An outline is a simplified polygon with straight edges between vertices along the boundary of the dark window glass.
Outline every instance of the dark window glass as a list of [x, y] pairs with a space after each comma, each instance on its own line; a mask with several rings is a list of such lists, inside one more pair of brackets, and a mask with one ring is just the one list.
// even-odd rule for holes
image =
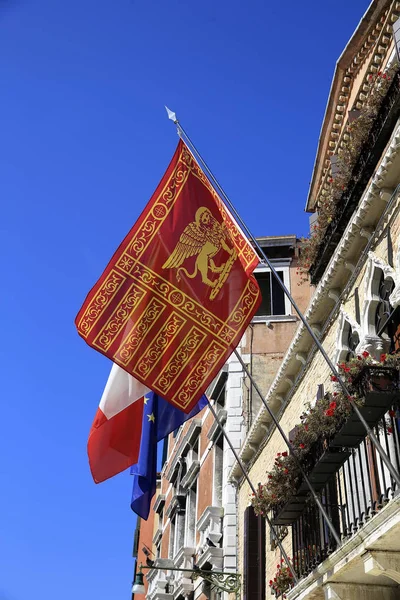
[[266, 574], [266, 567], [265, 563], [266, 557], [265, 552], [266, 548], [265, 529], [265, 521], [264, 517], [257, 517], [254, 512], [253, 507], [249, 507], [245, 510], [244, 517], [244, 571], [243, 594], [243, 600], [264, 600], [266, 592], [265, 586]]
[[[258, 316], [285, 315], [285, 299], [283, 290], [280, 287], [274, 276], [269, 271], [264, 273], [258, 273], [256, 276], [262, 295], [262, 300], [259, 308], [256, 314]], [[283, 271], [277, 271], [278, 275], [283, 282]]]

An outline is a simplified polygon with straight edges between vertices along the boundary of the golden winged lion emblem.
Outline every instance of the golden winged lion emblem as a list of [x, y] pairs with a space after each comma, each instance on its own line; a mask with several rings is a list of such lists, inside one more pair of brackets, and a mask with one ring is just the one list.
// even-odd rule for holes
[[[200, 273], [202, 282], [212, 288], [210, 295], [211, 301], [215, 298], [224, 284], [237, 257], [237, 252], [235, 248], [230, 248], [226, 242], [229, 234], [225, 224], [219, 223], [213, 216], [210, 210], [201, 206], [196, 212], [194, 221], [186, 226], [173, 252], [164, 264], [162, 269], [177, 269], [176, 277], [179, 283], [182, 271], [188, 278], [193, 279]], [[213, 259], [223, 249], [229, 256], [227, 261], [217, 266]], [[185, 260], [193, 256], [197, 256], [193, 272], [191, 273], [182, 265]], [[209, 273], [218, 274], [218, 278], [213, 279], [209, 278]]]

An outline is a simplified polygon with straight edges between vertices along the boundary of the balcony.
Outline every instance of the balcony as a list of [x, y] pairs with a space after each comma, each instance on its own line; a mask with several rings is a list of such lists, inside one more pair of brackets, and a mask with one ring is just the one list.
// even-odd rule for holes
[[[358, 419], [353, 414], [330, 440], [321, 442], [310, 459], [309, 477], [320, 497], [322, 503], [342, 542], [339, 549], [303, 482], [288, 503], [275, 513], [274, 523], [292, 525], [292, 552], [294, 567], [300, 582], [288, 594], [288, 599], [316, 597], [316, 583], [339, 587], [351, 582], [367, 584], [372, 588], [382, 586], [387, 589], [382, 598], [396, 598], [400, 581], [400, 500], [399, 491], [386, 466], [366, 435]], [[389, 368], [369, 367], [362, 374], [359, 383], [365, 397], [365, 403], [361, 411], [395, 467], [400, 473], [400, 433], [399, 404], [400, 398], [398, 372]], [[324, 597], [335, 598], [347, 597], [336, 592]], [[359, 598], [357, 594], [349, 598]]]
[[[322, 438], [314, 445], [303, 466], [313, 487], [316, 492], [321, 492], [324, 488], [341, 469], [343, 465], [350, 461], [355, 449], [361, 444], [365, 437], [365, 429], [356, 414], [353, 412], [331, 439]], [[386, 420], [381, 420], [399, 396], [399, 375], [397, 370], [392, 368], [375, 366], [369, 366], [363, 370], [357, 383], [359, 395], [365, 398], [365, 402], [360, 411], [366, 421], [371, 428], [377, 427], [380, 432], [385, 431]], [[275, 511], [273, 522], [277, 525], [290, 525], [303, 513], [309, 502], [309, 488], [305, 482], [301, 482], [296, 492], [288, 502]]]
[[352, 177], [342, 196], [336, 215], [326, 230], [323, 241], [319, 247], [317, 256], [309, 271], [312, 284], [316, 285], [321, 278], [330, 260], [338, 245], [356, 207], [376, 168], [393, 131], [400, 114], [400, 96], [399, 92], [400, 76], [397, 72], [380, 108], [379, 112], [367, 139], [362, 148], [357, 162], [354, 167]]

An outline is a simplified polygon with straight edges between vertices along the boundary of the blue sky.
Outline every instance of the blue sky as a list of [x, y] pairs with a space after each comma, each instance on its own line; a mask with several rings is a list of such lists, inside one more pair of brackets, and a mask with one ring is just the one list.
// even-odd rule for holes
[[0, 5], [0, 165], [1, 219], [0, 226], [2, 345], [2, 424], [0, 442], [2, 492], [0, 496], [0, 600], [89, 600], [128, 600], [132, 575], [131, 552], [135, 519], [130, 509], [131, 477], [126, 473], [98, 486], [92, 482], [86, 459], [86, 439], [110, 366], [108, 361], [85, 345], [74, 330], [74, 317], [86, 295], [155, 188], [178, 142], [173, 125], [166, 119], [164, 104], [175, 110], [255, 235], [307, 233], [308, 217], [303, 213], [322, 119], [335, 62], [369, 2], [344, 0], [268, 2], [264, 0], [204, 0], [201, 4], [180, 0], [30, 0], [1, 0]]

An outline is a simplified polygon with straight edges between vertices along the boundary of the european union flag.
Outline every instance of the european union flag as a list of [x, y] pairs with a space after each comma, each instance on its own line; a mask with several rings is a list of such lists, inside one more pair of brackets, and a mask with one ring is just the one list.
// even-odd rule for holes
[[151, 501], [156, 489], [157, 443], [185, 422], [193, 417], [207, 405], [207, 399], [204, 394], [191, 412], [187, 414], [175, 407], [151, 391], [145, 396], [144, 404], [139, 462], [131, 467], [131, 473], [134, 477], [131, 505], [132, 510], [146, 521], [149, 514]]

